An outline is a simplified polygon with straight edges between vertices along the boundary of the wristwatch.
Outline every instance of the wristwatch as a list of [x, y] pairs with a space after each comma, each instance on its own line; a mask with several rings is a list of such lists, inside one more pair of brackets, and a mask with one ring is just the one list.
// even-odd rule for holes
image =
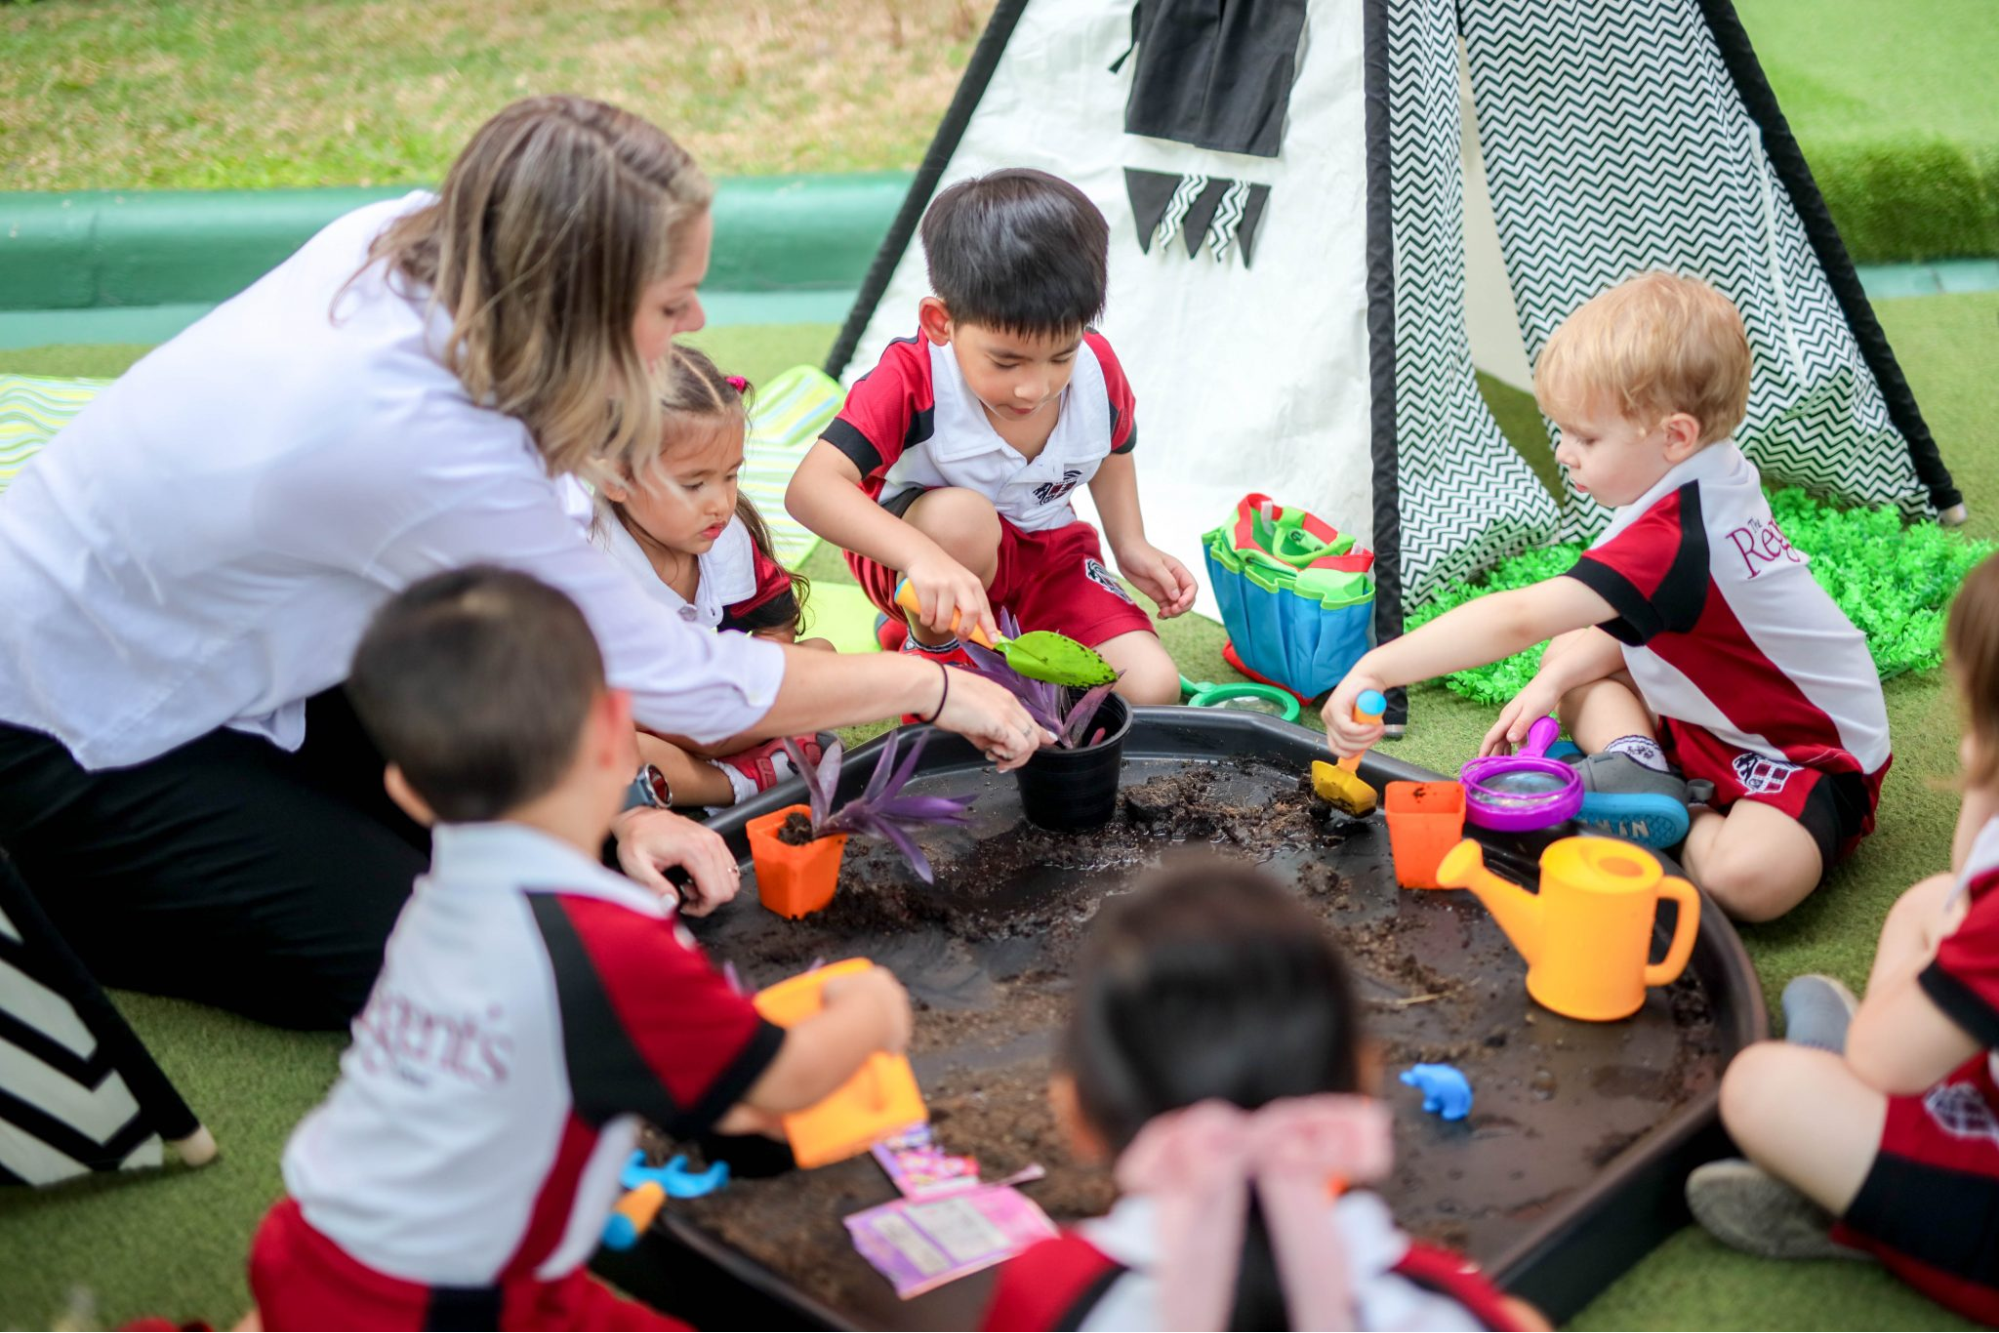
[[671, 788], [663, 772], [655, 765], [647, 763], [642, 765], [627, 790], [624, 811], [641, 808], [669, 809], [672, 804]]

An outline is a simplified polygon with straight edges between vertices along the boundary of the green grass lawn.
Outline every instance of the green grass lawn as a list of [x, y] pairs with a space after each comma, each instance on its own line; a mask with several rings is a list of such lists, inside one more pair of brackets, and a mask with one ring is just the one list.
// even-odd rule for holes
[[[284, 1138], [333, 1077], [340, 1039], [275, 1032], [196, 1005], [123, 994], [119, 1001], [167, 1070], [215, 1130], [223, 1160], [201, 1171], [170, 1170], [156, 1178], [85, 1182], [43, 1194], [0, 1192], [0, 1326], [43, 1326], [75, 1307], [78, 1289], [106, 1324], [154, 1311], [226, 1324], [246, 1305], [242, 1260], [257, 1219], [281, 1189], [276, 1166]], [[1769, 996], [1799, 971], [1828, 971], [1860, 985], [1885, 911], [1903, 887], [1945, 865], [1956, 802], [1947, 787], [1957, 736], [1954, 706], [1940, 672], [1894, 679], [1886, 686], [1897, 761], [1883, 798], [1879, 832], [1825, 889], [1783, 922], [1743, 931]], [[1871, 1267], [1827, 1263], [1784, 1265], [1742, 1259], [1690, 1229], [1673, 1238], [1613, 1286], [1574, 1322], [1578, 1328], [1919, 1328], [1962, 1325]], [[1999, 293], [1880, 302], [1880, 316], [1972, 509], [1973, 535], [1999, 538], [1999, 457], [1989, 440], [1999, 416], [1999, 381], [1989, 372]], [[1449, 772], [1473, 751], [1491, 713], [1437, 687], [1413, 692], [1413, 728], [1390, 752]], [[816, 362], [835, 332], [829, 325], [708, 330], [694, 340], [755, 379], [795, 362]], [[0, 370], [72, 375], [116, 375], [147, 349], [99, 347], [0, 352]], [[1190, 678], [1228, 680], [1220, 626], [1191, 617], [1162, 626], [1167, 643]], [[1539, 422], [1522, 396], [1488, 385], [1514, 438], [1534, 439]], [[845, 581], [844, 567], [824, 547], [807, 566], [816, 578]]]

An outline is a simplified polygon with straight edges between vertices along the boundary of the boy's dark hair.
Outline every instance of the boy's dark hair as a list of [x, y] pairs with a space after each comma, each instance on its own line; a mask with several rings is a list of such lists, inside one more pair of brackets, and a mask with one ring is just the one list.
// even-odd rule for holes
[[[1074, 1081], [1080, 1113], [1119, 1154], [1148, 1122], [1161, 1114], [1216, 1098], [1249, 1110], [1279, 1099], [1359, 1090], [1360, 1039], [1349, 971], [1319, 919], [1269, 878], [1248, 865], [1213, 860], [1163, 872], [1141, 890], [1106, 904], [1081, 955], [1073, 1009], [1059, 1052], [1059, 1064]], [[1266, 1224], [1253, 1195], [1229, 1325], [1231, 1329], [1290, 1329]]]
[[1030, 337], [1079, 333], [1101, 317], [1106, 303], [1108, 226], [1102, 214], [1079, 188], [1046, 172], [1014, 167], [958, 182], [935, 196], [920, 226], [931, 286], [955, 320], [979, 324], [1007, 334]]
[[356, 651], [346, 688], [357, 714], [377, 746], [442, 822], [494, 820], [553, 789], [577, 753], [588, 710], [605, 684], [602, 658], [584, 616], [566, 595], [525, 574], [482, 565], [437, 574], [409, 587], [378, 610]]

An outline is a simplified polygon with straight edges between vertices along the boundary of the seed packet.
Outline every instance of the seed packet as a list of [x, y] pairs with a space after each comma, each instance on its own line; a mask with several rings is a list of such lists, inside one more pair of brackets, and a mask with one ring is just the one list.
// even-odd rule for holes
[[936, 1145], [929, 1125], [925, 1122], [874, 1145], [872, 1152], [899, 1192], [906, 1197], [925, 1198], [977, 1187], [979, 1183], [979, 1167], [975, 1158], [947, 1153]]
[[941, 1197], [900, 1199], [844, 1218], [859, 1253], [892, 1283], [899, 1297], [906, 1300], [1012, 1257], [1037, 1241], [1055, 1235], [1057, 1229], [1036, 1204], [1011, 1186], [993, 1185], [961, 1190]]

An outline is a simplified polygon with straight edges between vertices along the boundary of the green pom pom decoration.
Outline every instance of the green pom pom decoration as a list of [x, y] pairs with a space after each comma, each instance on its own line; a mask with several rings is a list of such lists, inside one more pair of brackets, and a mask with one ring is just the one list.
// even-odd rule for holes
[[[1992, 542], [1978, 541], [1930, 522], [1905, 525], [1894, 507], [1838, 509], [1810, 497], [1800, 488], [1788, 488], [1768, 494], [1773, 515], [1794, 548], [1808, 555], [1812, 574], [1864, 636], [1883, 680], [1909, 671], [1930, 670], [1941, 664], [1943, 632], [1950, 599], [1970, 569], [1996, 549]], [[1585, 548], [1567, 543], [1531, 550], [1504, 561], [1478, 582], [1452, 590], [1408, 614], [1406, 625], [1411, 630], [1476, 597], [1538, 583], [1567, 571]], [[1539, 667], [1542, 645], [1500, 661], [1445, 677], [1449, 689], [1482, 704], [1501, 705], [1525, 687]]]

